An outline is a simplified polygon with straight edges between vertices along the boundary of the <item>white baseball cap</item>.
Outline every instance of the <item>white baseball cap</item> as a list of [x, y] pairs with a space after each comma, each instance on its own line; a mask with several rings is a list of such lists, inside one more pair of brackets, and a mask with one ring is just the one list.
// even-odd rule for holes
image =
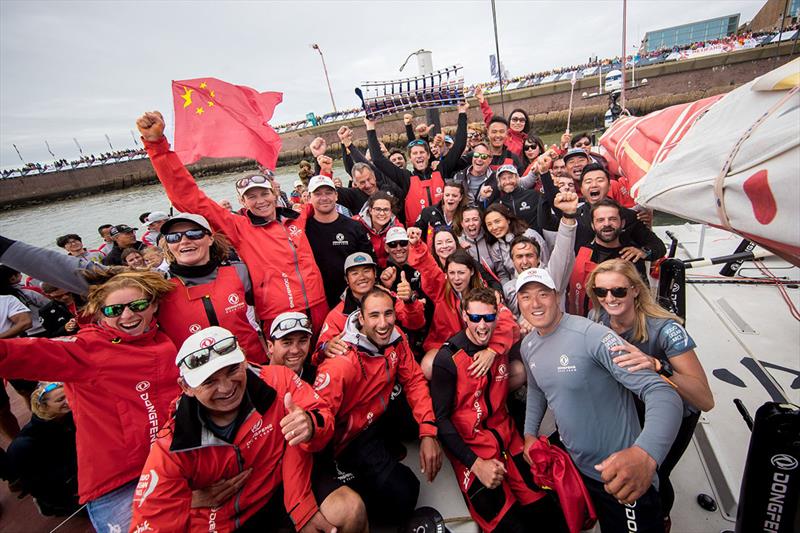
[[160, 221], [167, 220], [170, 218], [168, 214], [164, 212], [155, 211], [148, 214], [144, 221], [145, 224], [149, 224]]
[[326, 176], [318, 175], [312, 177], [309, 182], [308, 191], [312, 193], [321, 187], [329, 187], [335, 190], [335, 185], [332, 179]]
[[400, 226], [393, 226], [387, 231], [385, 243], [389, 243], [399, 241], [408, 241], [409, 239], [406, 229]]
[[185, 340], [180, 349], [176, 358], [176, 364], [181, 375], [189, 387], [197, 387], [217, 371], [228, 366], [239, 364], [245, 361], [245, 355], [241, 350], [233, 333], [226, 329], [218, 326], [212, 326], [194, 333]]
[[496, 171], [496, 175], [500, 176], [499, 175], [504, 172], [510, 172], [516, 175], [519, 175], [519, 172], [515, 165], [507, 164], [499, 167]]
[[277, 339], [294, 332], [300, 331], [313, 335], [311, 320], [305, 314], [298, 312], [285, 312], [278, 315], [272, 322], [270, 329], [270, 338]]
[[547, 270], [539, 268], [531, 268], [520, 273], [516, 280], [515, 287], [518, 293], [524, 285], [535, 282], [544, 285], [549, 288], [555, 290], [555, 283]]
[[250, 174], [237, 180], [235, 184], [237, 193], [241, 198], [248, 190], [255, 188], [264, 188], [272, 190], [273, 188], [270, 180], [271, 178], [271, 172], [263, 172], [265, 173]]
[[209, 223], [206, 218], [200, 215], [192, 213], [176, 213], [173, 217], [168, 219], [161, 228], [161, 234], [168, 233], [171, 228], [178, 222], [190, 222], [196, 224], [210, 232], [212, 231]]

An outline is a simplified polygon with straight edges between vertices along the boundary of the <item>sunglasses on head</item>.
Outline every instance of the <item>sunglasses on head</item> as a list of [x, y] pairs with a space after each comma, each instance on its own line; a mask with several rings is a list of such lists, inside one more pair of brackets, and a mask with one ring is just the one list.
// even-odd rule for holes
[[178, 366], [182, 365], [191, 370], [195, 369], [205, 364], [213, 358], [231, 353], [237, 348], [238, 344], [235, 337], [232, 336], [218, 341], [212, 345], [192, 352], [184, 357], [180, 362]]
[[308, 329], [312, 329], [311, 321], [306, 317], [301, 318], [287, 318], [283, 320], [275, 326], [275, 331], [290, 331], [299, 326], [299, 327]]
[[240, 189], [244, 188], [250, 184], [260, 184], [269, 183], [270, 181], [268, 177], [261, 175], [254, 175], [246, 177], [239, 179], [236, 183], [236, 188]]
[[617, 287], [609, 289], [600, 287], [594, 287], [593, 291], [596, 296], [601, 299], [606, 297], [609, 292], [616, 298], [623, 298], [627, 296], [628, 291], [630, 287]]
[[491, 156], [488, 154], [484, 154], [476, 152], [475, 151], [472, 155], [473, 158], [478, 158], [482, 160], [485, 160], [490, 158]]
[[470, 322], [477, 323], [483, 320], [487, 323], [491, 323], [495, 321], [497, 317], [497, 313], [481, 314], [477, 314], [465, 313], [470, 321]]
[[408, 143], [407, 148], [410, 148], [414, 146], [424, 146], [428, 144], [422, 139], [417, 139]]
[[388, 242], [387, 241], [386, 246], [392, 249], [399, 247], [397, 246], [404, 247], [408, 246], [409, 242], [408, 240], [396, 240], [398, 241]]
[[133, 312], [141, 312], [147, 309], [151, 304], [151, 300], [145, 298], [141, 298], [127, 303], [106, 305], [101, 308], [101, 313], [106, 317], [111, 318], [120, 316], [126, 307]]
[[49, 393], [58, 388], [63, 387], [63, 383], [59, 382], [54, 382], [47, 385], [39, 394], [37, 398], [37, 403], [41, 403], [41, 402], [45, 395]]
[[203, 229], [193, 229], [180, 232], [170, 232], [163, 235], [167, 243], [173, 244], [177, 243], [181, 241], [184, 235], [191, 240], [199, 240], [210, 233]]

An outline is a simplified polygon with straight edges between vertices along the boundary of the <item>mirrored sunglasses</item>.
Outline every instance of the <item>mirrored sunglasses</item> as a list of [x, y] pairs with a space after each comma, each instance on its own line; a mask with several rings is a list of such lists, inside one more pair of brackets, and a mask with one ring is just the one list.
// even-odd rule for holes
[[465, 313], [470, 321], [470, 322], [477, 323], [483, 320], [487, 323], [491, 323], [495, 321], [497, 317], [497, 313], [483, 314], [477, 314]]
[[209, 235], [209, 232], [203, 229], [193, 229], [180, 232], [173, 232], [165, 233], [164, 237], [167, 243], [173, 244], [177, 243], [181, 241], [184, 235], [190, 240], [201, 240], [204, 236]]
[[184, 357], [180, 362], [178, 366], [184, 366], [190, 370], [196, 369], [210, 361], [211, 359], [231, 353], [238, 347], [238, 342], [234, 336], [219, 340], [212, 345], [192, 352]]
[[141, 312], [147, 309], [151, 305], [151, 301], [148, 299], [138, 299], [136, 300], [122, 304], [112, 304], [101, 307], [101, 313], [106, 317], [111, 318], [120, 316], [126, 307], [133, 312]]

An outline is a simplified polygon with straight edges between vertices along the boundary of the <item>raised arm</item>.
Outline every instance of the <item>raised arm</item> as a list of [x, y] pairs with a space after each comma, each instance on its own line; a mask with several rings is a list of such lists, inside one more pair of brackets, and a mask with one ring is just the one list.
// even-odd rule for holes
[[458, 105], [458, 121], [455, 140], [453, 145], [448, 152], [440, 165], [440, 172], [445, 179], [449, 179], [458, 167], [462, 155], [466, 147], [467, 135], [467, 111], [470, 105], [465, 101]]
[[0, 340], [0, 375], [6, 378], [14, 378], [43, 381], [57, 381], [70, 382], [89, 381], [98, 377], [99, 373], [98, 361], [94, 359], [94, 352], [90, 351], [80, 336], [75, 336], [56, 340], [44, 338], [20, 338]]
[[420, 273], [420, 280], [422, 291], [434, 300], [434, 305], [443, 300], [446, 281], [445, 273], [439, 268], [432, 256], [428, 251], [427, 245], [421, 239], [421, 232], [418, 228], [412, 227], [408, 229], [409, 239], [409, 249], [408, 264]]
[[400, 187], [405, 197], [410, 187], [410, 172], [395, 165], [384, 156], [380, 149], [380, 145], [375, 128], [375, 121], [365, 118], [364, 120], [366, 127], [368, 143], [373, 162], [376, 168]]
[[107, 268], [98, 263], [81, 259], [53, 250], [38, 247], [19, 241], [14, 241], [0, 236], [0, 262], [35, 278], [80, 295], [88, 294], [89, 285], [82, 274], [84, 270], [102, 269]]

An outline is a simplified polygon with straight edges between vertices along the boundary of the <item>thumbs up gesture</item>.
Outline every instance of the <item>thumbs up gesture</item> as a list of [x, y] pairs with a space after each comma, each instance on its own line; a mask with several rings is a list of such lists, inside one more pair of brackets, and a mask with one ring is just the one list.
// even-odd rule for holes
[[410, 283], [407, 281], [405, 271], [401, 270], [400, 273], [400, 281], [398, 284], [396, 292], [397, 297], [405, 301], [409, 301], [412, 296], [412, 291]]
[[290, 446], [294, 446], [309, 441], [313, 435], [313, 427], [310, 415], [300, 407], [294, 403], [291, 394], [287, 392], [284, 397], [284, 403], [287, 414], [280, 422], [280, 426], [284, 437]]

